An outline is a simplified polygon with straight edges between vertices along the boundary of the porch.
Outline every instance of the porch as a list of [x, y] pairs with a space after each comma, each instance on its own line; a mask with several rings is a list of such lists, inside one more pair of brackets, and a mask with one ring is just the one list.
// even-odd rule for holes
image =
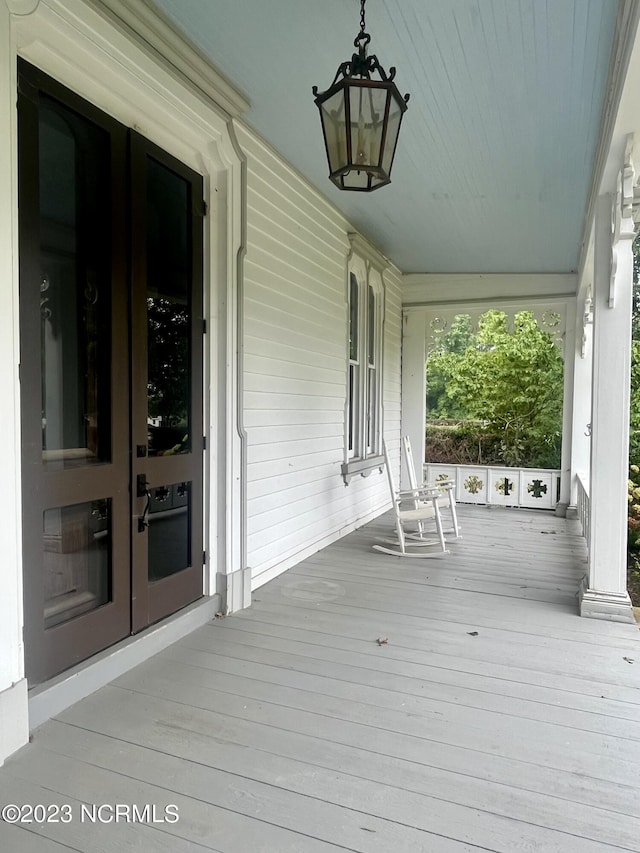
[[[50, 721], [0, 771], [1, 803], [71, 804], [73, 822], [12, 826], [0, 821], [0, 848], [21, 853], [71, 850], [219, 851], [291, 853], [337, 850], [372, 851], [498, 851], [531, 850], [585, 853], [637, 849], [640, 836], [640, 645], [637, 627], [577, 616], [576, 592], [587, 563], [579, 523], [547, 512], [466, 506], [460, 511], [464, 537], [443, 560], [400, 560], [371, 552], [370, 543], [388, 527], [384, 517], [331, 545], [257, 591], [251, 608], [207, 625]], [[176, 823], [80, 822], [80, 804], [155, 804], [159, 819], [168, 803], [179, 807]]]

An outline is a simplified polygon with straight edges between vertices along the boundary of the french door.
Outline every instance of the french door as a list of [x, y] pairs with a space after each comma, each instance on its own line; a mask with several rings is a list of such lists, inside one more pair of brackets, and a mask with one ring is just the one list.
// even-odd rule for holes
[[19, 221], [25, 651], [28, 682], [36, 684], [173, 612], [202, 595], [202, 233], [202, 178], [172, 157], [21, 60], [19, 67]]

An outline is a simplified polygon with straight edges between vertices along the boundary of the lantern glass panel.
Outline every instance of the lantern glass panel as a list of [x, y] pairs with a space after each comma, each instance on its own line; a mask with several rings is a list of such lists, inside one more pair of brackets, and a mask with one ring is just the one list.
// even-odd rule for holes
[[344, 89], [340, 89], [320, 105], [320, 110], [328, 157], [330, 172], [333, 173], [347, 165], [346, 132], [346, 123]]
[[346, 172], [342, 177], [342, 186], [351, 189], [369, 189], [369, 173], [363, 169], [359, 170], [354, 168]]
[[382, 168], [387, 175], [389, 174], [392, 166], [402, 116], [404, 112], [401, 105], [395, 97], [391, 97], [387, 131], [382, 160]]
[[380, 165], [383, 126], [387, 93], [387, 89], [364, 85], [358, 86], [351, 84], [350, 89], [350, 112], [352, 151], [351, 161], [355, 166]]

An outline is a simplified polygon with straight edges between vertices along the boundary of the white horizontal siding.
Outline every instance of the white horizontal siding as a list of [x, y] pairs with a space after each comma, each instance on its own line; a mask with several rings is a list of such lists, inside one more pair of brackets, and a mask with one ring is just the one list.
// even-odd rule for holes
[[[247, 251], [244, 266], [244, 425], [247, 433], [248, 563], [251, 567], [255, 587], [382, 511], [389, 503], [385, 477], [375, 470], [368, 478], [355, 477], [346, 487], [340, 474], [345, 452], [345, 408], [347, 389], [347, 319], [346, 270], [349, 224], [331, 205], [246, 128], [238, 127], [238, 139], [247, 159]], [[397, 455], [399, 449], [400, 401], [401, 277], [395, 269], [385, 272], [384, 429], [389, 448]]]

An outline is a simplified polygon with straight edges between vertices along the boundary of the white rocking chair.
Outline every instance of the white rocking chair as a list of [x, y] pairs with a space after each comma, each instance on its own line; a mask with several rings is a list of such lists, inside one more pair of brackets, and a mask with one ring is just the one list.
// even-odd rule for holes
[[[376, 544], [372, 546], [376, 551], [400, 557], [414, 557], [421, 558], [438, 557], [448, 553], [446, 547], [438, 503], [442, 492], [437, 488], [419, 488], [399, 491], [395, 488], [386, 446], [383, 441], [383, 449], [388, 482], [394, 509], [397, 541], [389, 541], [387, 545]], [[437, 538], [433, 539], [425, 538], [423, 526], [426, 521], [435, 521]], [[406, 533], [405, 524], [417, 528], [417, 532]], [[427, 552], [421, 549], [429, 547], [438, 549]]]
[[446, 509], [450, 515], [452, 527], [443, 531], [446, 534], [452, 534], [451, 538], [456, 539], [461, 538], [459, 525], [457, 517], [455, 494], [455, 485], [453, 479], [440, 480], [433, 483], [424, 483], [419, 487], [409, 436], [403, 436], [402, 441], [409, 482], [411, 489], [426, 488], [437, 488], [440, 494], [440, 507], [446, 503]]

